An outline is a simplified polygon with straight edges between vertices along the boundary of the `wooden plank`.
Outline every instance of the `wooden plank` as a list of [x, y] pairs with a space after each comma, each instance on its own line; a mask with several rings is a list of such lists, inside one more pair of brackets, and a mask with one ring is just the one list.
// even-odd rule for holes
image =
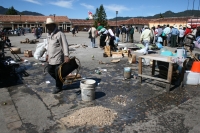
[[164, 82], [169, 83], [169, 81], [164, 79], [159, 78], [150, 76], [139, 74], [138, 75], [138, 76], [147, 78], [156, 80]]
[[169, 63], [168, 73], [167, 80], [171, 83], [173, 71], [173, 64], [171, 63]]
[[[139, 56], [139, 61], [138, 70], [138, 74], [142, 75], [142, 58], [140, 57]], [[140, 81], [142, 84], [142, 76], [140, 77]]]
[[156, 75], [155, 74], [155, 60], [153, 60], [152, 69], [152, 76]]
[[142, 58], [147, 58], [152, 60], [156, 60], [166, 62], [171, 62], [171, 59], [170, 61], [168, 56], [164, 56], [157, 54], [152, 54], [150, 55], [138, 56]]

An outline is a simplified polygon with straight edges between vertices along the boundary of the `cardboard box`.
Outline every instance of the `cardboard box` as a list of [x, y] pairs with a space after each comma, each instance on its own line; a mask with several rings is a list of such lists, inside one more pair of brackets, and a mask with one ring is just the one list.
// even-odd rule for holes
[[16, 47], [11, 47], [10, 50], [12, 54], [21, 54], [21, 49]]
[[123, 58], [123, 53], [121, 52], [112, 52], [112, 58]]
[[104, 46], [104, 52], [110, 52], [111, 50], [110, 46]]
[[25, 50], [24, 52], [24, 56], [27, 57], [33, 57], [32, 52], [31, 50]]
[[104, 51], [103, 56], [104, 57], [111, 57], [111, 53], [105, 53]]

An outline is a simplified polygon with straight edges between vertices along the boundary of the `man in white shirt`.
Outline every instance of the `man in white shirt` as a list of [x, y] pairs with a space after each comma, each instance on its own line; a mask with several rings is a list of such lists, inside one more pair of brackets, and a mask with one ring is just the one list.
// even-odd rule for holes
[[149, 44], [150, 42], [150, 38], [153, 36], [151, 30], [150, 31], [147, 25], [145, 25], [144, 28], [144, 30], [141, 35], [140, 39], [141, 43], [143, 43], [145, 46], [145, 52], [143, 53], [144, 55], [148, 53]]
[[165, 43], [168, 43], [166, 45], [168, 45], [170, 38], [170, 34], [171, 30], [169, 26], [169, 24], [167, 24], [167, 26], [163, 31], [166, 37], [166, 41], [168, 42], [165, 42], [164, 43], [165, 46]]
[[181, 46], [183, 46], [183, 43], [185, 31], [184, 31], [182, 26], [180, 26], [179, 29], [178, 44]]

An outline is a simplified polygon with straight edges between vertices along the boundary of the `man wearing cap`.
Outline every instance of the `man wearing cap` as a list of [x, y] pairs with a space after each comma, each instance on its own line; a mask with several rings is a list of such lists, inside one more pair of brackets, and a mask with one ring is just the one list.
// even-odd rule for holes
[[53, 94], [55, 94], [63, 90], [62, 89], [63, 84], [60, 80], [58, 76], [58, 71], [59, 65], [63, 63], [64, 62], [69, 62], [69, 52], [68, 43], [66, 37], [64, 33], [58, 30], [56, 23], [50, 18], [47, 18], [46, 23], [46, 27], [48, 30], [49, 35], [47, 39], [48, 41], [47, 55], [48, 67], [48, 73], [55, 79], [56, 83], [56, 87], [53, 91]]
[[177, 43], [177, 38], [179, 34], [179, 30], [177, 29], [177, 25], [174, 25], [171, 31], [171, 47], [176, 47]]
[[150, 31], [147, 25], [145, 25], [144, 28], [145, 29], [142, 33], [140, 38], [141, 44], [142, 42], [145, 46], [145, 52], [143, 53], [144, 55], [148, 53], [148, 51], [150, 40], [153, 36], [151, 30]]

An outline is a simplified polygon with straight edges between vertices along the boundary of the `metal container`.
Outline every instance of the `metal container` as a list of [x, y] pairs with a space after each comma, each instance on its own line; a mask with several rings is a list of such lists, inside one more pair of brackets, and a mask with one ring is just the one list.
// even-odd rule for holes
[[124, 70], [124, 78], [127, 79], [131, 78], [131, 68], [129, 67], [125, 67]]
[[81, 92], [81, 96], [83, 101], [91, 101], [95, 99], [95, 93], [96, 81], [91, 79], [84, 79], [86, 80], [82, 80], [80, 84]]

